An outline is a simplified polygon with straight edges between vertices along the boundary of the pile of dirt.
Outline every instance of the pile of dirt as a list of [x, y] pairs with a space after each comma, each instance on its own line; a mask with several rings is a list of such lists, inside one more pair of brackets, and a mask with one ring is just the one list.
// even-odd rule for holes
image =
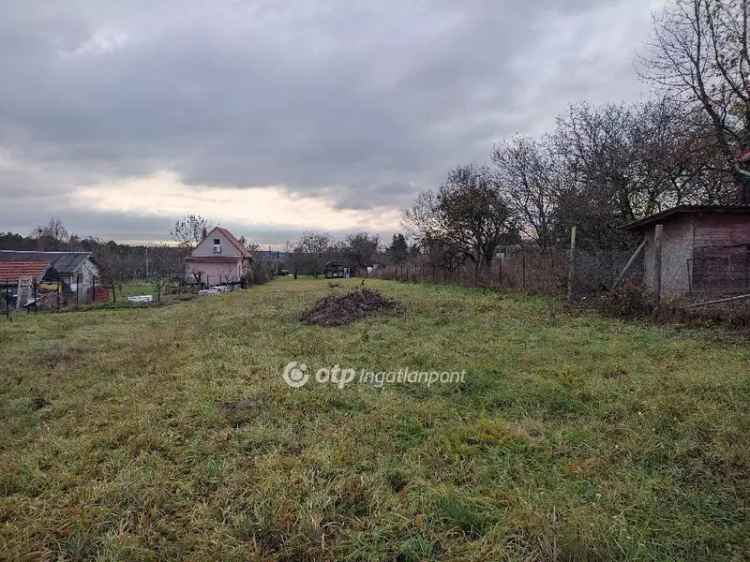
[[322, 298], [313, 306], [301, 313], [301, 319], [304, 323], [325, 326], [339, 326], [348, 324], [372, 314], [380, 311], [395, 310], [400, 307], [399, 303], [395, 300], [387, 298], [377, 291], [365, 288], [361, 288], [342, 295], [332, 295]]

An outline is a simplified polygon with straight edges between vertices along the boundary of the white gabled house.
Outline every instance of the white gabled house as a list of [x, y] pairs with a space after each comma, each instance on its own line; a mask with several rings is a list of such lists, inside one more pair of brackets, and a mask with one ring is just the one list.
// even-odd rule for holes
[[216, 227], [211, 230], [186, 259], [186, 267], [185, 276], [187, 281], [200, 283], [207, 286], [213, 286], [230, 283], [239, 283], [248, 272], [252, 259], [248, 251], [240, 241], [227, 229], [220, 227]]

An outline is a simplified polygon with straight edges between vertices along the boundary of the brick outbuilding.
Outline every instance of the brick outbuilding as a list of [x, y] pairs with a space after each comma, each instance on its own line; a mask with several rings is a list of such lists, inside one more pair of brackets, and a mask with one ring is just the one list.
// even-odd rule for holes
[[644, 256], [644, 279], [646, 287], [653, 291], [658, 289], [658, 266], [656, 237], [657, 226], [661, 224], [661, 297], [666, 298], [678, 298], [693, 295], [708, 295], [750, 292], [750, 206], [679, 206], [626, 225], [626, 229], [643, 235], [645, 239]]

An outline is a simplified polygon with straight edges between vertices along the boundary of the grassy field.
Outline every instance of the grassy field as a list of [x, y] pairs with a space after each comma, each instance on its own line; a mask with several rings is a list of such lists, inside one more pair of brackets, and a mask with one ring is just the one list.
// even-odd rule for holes
[[[342, 329], [304, 326], [296, 318], [302, 308], [331, 291], [325, 281], [281, 280], [248, 290], [159, 308], [20, 316], [12, 324], [0, 318], [0, 560], [194, 561], [297, 560], [524, 560], [746, 560], [750, 552], [750, 348], [746, 341], [723, 340], [711, 334], [620, 322], [591, 315], [567, 315], [553, 301], [465, 289], [367, 282], [405, 305], [401, 313], [375, 317]], [[288, 388], [279, 373], [293, 359], [313, 369], [334, 365], [373, 369], [467, 369], [464, 384], [349, 385], [343, 389], [311, 381], [301, 389]]]

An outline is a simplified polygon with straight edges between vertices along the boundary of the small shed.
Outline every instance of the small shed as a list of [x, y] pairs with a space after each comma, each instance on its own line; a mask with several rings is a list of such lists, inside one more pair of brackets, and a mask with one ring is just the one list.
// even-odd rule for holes
[[644, 236], [644, 282], [647, 288], [665, 298], [677, 298], [695, 295], [715, 295], [748, 292], [750, 288], [750, 206], [695, 206], [681, 205], [626, 225], [626, 229]]
[[[11, 264], [17, 262], [43, 262], [49, 266], [49, 270], [45, 274], [43, 281], [60, 282], [65, 293], [69, 295], [75, 295], [78, 302], [89, 302], [93, 297], [93, 290], [100, 281], [98, 268], [94, 261], [90, 252], [77, 252], [59, 251], [53, 252], [0, 250], [0, 263]], [[9, 265], [4, 267], [14, 267]]]
[[324, 265], [324, 274], [325, 278], [351, 278], [351, 268], [346, 264], [340, 262], [330, 261]]
[[[47, 275], [55, 273], [46, 261], [9, 261], [0, 263], [0, 291], [5, 302], [3, 306], [7, 308], [11, 308], [11, 302], [20, 307], [25, 305], [36, 296], [36, 287]], [[26, 290], [22, 291], [25, 282], [27, 285]]]

